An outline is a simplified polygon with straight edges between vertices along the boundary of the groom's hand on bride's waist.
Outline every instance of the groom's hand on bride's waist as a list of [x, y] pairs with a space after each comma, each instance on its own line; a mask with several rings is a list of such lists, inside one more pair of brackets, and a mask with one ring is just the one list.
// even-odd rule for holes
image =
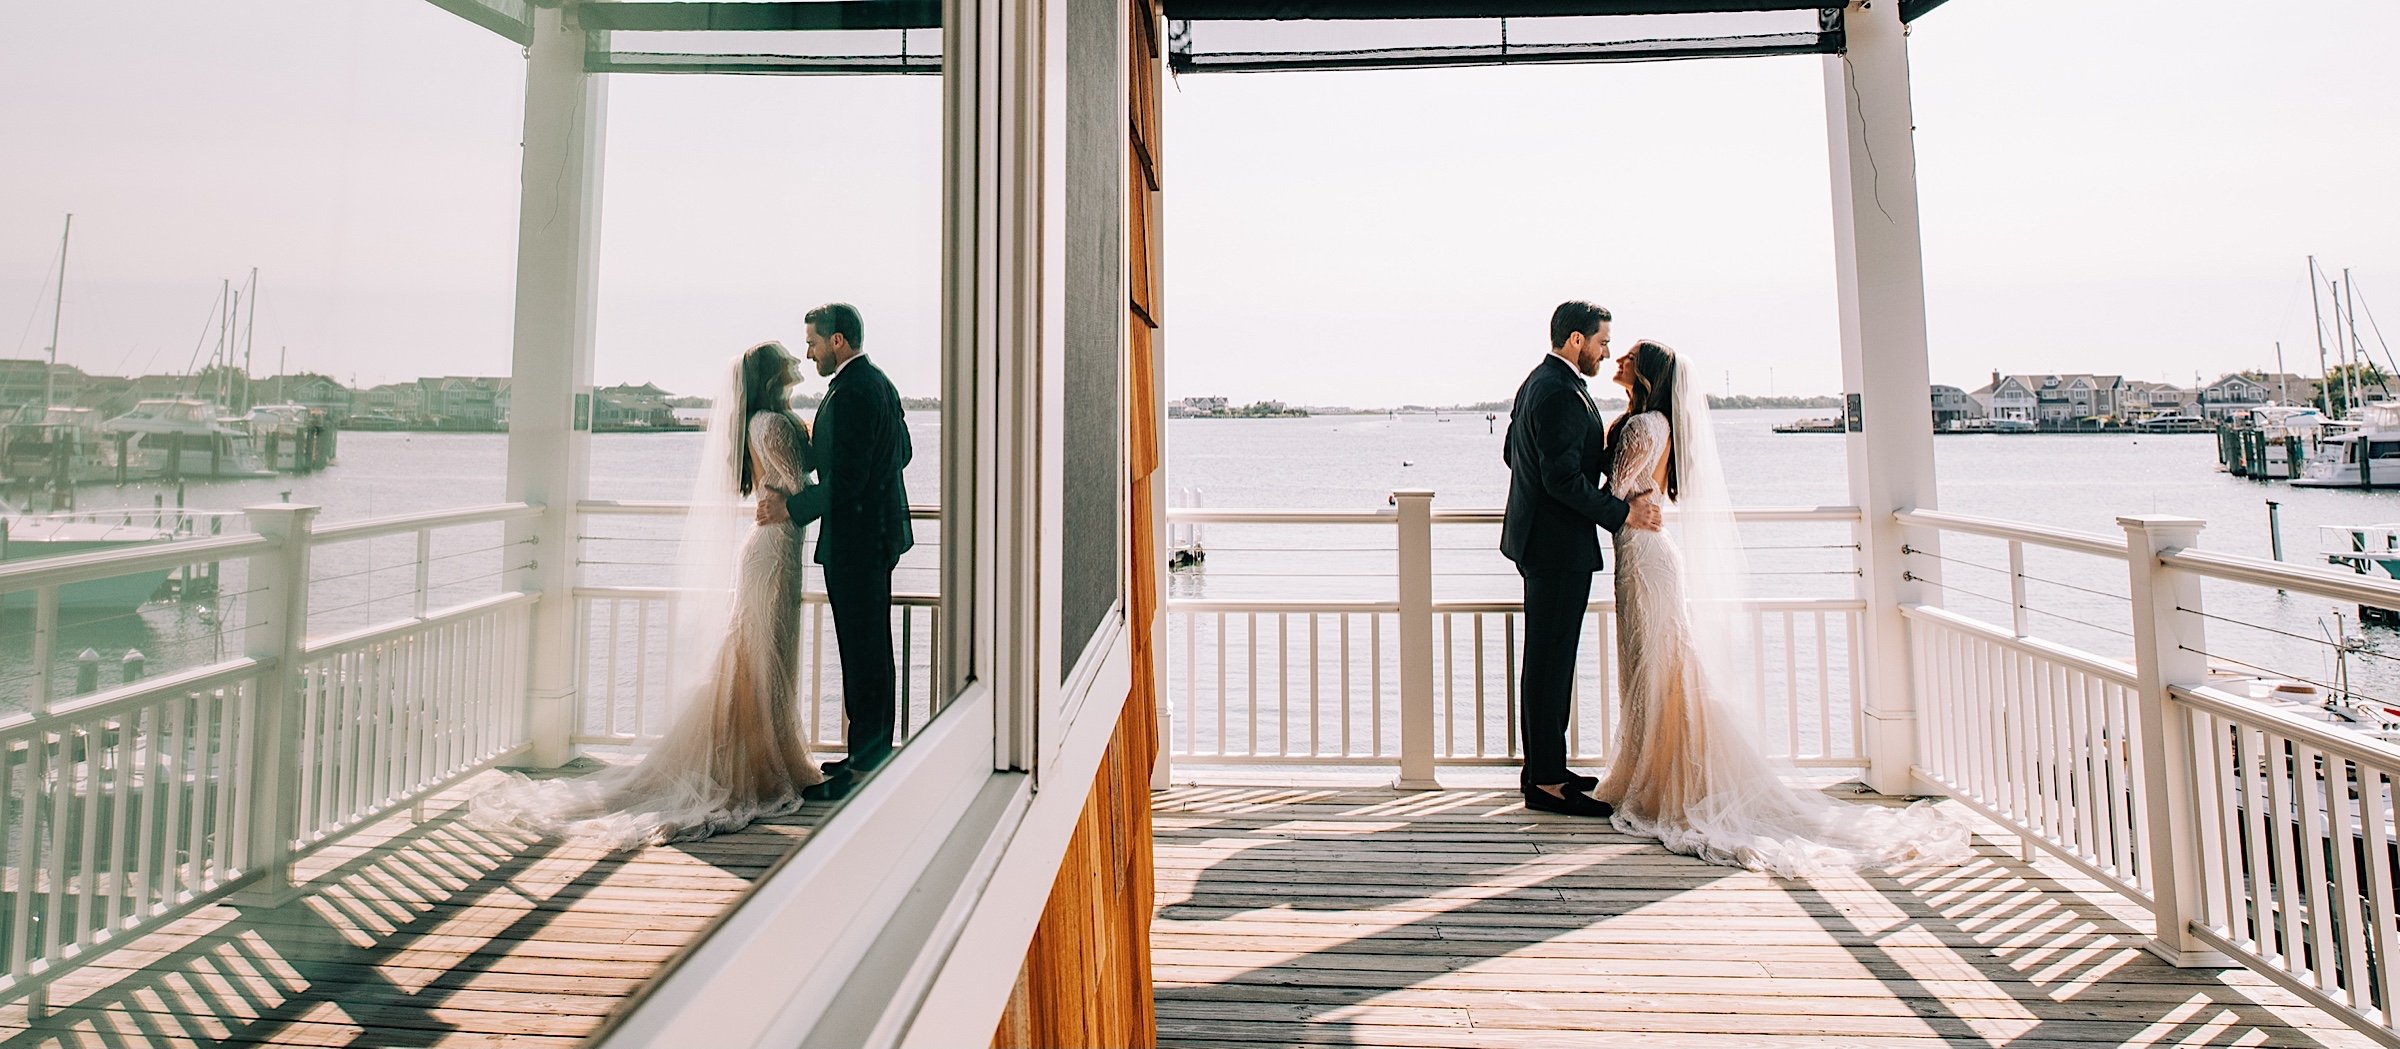
[[1663, 512], [1659, 506], [1654, 493], [1639, 495], [1629, 504], [1630, 508], [1624, 524], [1627, 529], [1647, 531], [1660, 531], [1663, 527]]
[[763, 526], [775, 524], [790, 520], [786, 505], [786, 494], [769, 487], [761, 490], [756, 506], [755, 517], [756, 524]]

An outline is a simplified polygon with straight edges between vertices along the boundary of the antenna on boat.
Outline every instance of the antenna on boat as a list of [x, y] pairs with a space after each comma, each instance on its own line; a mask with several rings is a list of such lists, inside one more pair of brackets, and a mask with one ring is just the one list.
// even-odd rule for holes
[[54, 302], [53, 328], [48, 349], [48, 363], [45, 370], [44, 397], [43, 404], [45, 411], [55, 402], [55, 380], [61, 317], [63, 310], [63, 291], [71, 232], [72, 214], [68, 213], [65, 219], [60, 251], [58, 279]]

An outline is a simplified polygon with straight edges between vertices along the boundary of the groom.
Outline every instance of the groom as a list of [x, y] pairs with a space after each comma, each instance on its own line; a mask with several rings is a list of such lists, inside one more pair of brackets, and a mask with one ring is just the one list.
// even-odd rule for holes
[[1501, 535], [1501, 552], [1518, 566], [1524, 589], [1525, 642], [1520, 685], [1523, 764], [1519, 783], [1528, 809], [1606, 818], [1612, 808], [1589, 794], [1599, 781], [1568, 769], [1566, 739], [1579, 640], [1595, 572], [1602, 566], [1598, 528], [1656, 530], [1663, 524], [1660, 508], [1646, 495], [1629, 504], [1609, 494], [1601, 480], [1608, 466], [1604, 426], [1585, 383], [1609, 357], [1610, 312], [1579, 299], [1561, 304], [1553, 313], [1550, 328], [1551, 350], [1519, 386], [1502, 454], [1511, 476]]
[[895, 386], [863, 353], [863, 318], [849, 303], [831, 303], [805, 314], [807, 355], [829, 382], [811, 433], [812, 452], [822, 483], [783, 498], [761, 498], [756, 514], [759, 524], [822, 519], [815, 560], [822, 566], [840, 657], [847, 728], [847, 758], [825, 765], [826, 782], [810, 788], [811, 796], [841, 797], [856, 777], [881, 765], [892, 751], [895, 715], [895, 666], [890, 622], [892, 574], [901, 555], [913, 546], [913, 533], [902, 473], [914, 453]]

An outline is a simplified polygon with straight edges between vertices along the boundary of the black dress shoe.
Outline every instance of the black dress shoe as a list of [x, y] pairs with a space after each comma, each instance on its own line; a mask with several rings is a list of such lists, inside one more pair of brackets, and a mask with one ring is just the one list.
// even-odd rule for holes
[[804, 799], [822, 801], [839, 800], [848, 794], [854, 782], [854, 776], [845, 768], [837, 768], [838, 763], [829, 763], [826, 767], [826, 774], [823, 781], [803, 788], [801, 792]]
[[1605, 819], [1613, 815], [1613, 806], [1579, 791], [1566, 790], [1563, 796], [1554, 796], [1539, 787], [1530, 787], [1523, 790], [1524, 804], [1529, 809], [1576, 816]]

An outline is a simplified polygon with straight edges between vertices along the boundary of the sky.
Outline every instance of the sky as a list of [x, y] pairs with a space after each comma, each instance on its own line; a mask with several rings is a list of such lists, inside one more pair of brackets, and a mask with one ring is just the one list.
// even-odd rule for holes
[[[1839, 384], [1821, 59], [1796, 57], [1630, 65], [1177, 77], [1165, 93], [1168, 393], [1325, 404], [1461, 403], [1504, 397], [1543, 346], [1549, 308], [1571, 296], [1610, 305], [1618, 339], [1661, 338], [1734, 393], [1834, 393]], [[357, 383], [508, 370], [522, 64], [519, 48], [418, 0], [122, 1], [110, 4], [15, 4], [0, 16], [0, 357], [37, 357], [47, 343], [60, 221], [75, 212], [60, 360], [101, 373], [184, 371], [214, 351], [219, 281], [261, 272], [252, 368], [320, 371]], [[1911, 48], [1933, 378], [1973, 388], [1994, 371], [2092, 370], [2180, 382], [2273, 363], [2277, 339], [2293, 372], [2315, 372], [2304, 259], [2353, 270], [2364, 302], [2400, 330], [2400, 20], [2389, 0], [2322, 0], [2264, 8], [2228, 0], [2110, 0], [2074, 6], [1956, 0], [1916, 23]], [[869, 350], [910, 396], [938, 391], [939, 85], [934, 78], [610, 77], [596, 378], [703, 391], [729, 356], [763, 337], [797, 343], [808, 306], [845, 298], [866, 314]]]

